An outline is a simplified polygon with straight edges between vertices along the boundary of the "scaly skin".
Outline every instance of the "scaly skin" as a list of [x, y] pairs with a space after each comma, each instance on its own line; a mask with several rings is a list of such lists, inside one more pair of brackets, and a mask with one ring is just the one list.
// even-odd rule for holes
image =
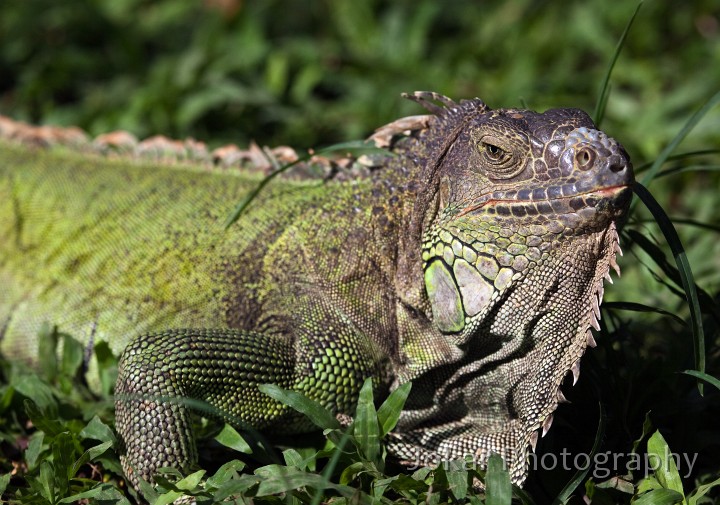
[[192, 467], [196, 451], [184, 398], [203, 400], [252, 427], [271, 432], [300, 433], [313, 429], [303, 418], [257, 391], [258, 384], [273, 383], [309, 396], [338, 414], [352, 414], [362, 381], [371, 376], [380, 395], [410, 380], [414, 388], [388, 445], [391, 452], [410, 463], [474, 456], [481, 465], [492, 451], [504, 455], [516, 483], [525, 480], [527, 455], [540, 427], [549, 428], [564, 374], [576, 368], [596, 326], [603, 279], [616, 264], [617, 226], [629, 208], [632, 169], [621, 145], [595, 129], [587, 114], [572, 108], [539, 113], [514, 109], [490, 110], [478, 99], [456, 103], [433, 93], [412, 95], [435, 115], [397, 122], [383, 133], [415, 130], [391, 146], [395, 153], [363, 177], [339, 177], [325, 182], [305, 177], [273, 182], [227, 232], [221, 226], [233, 207], [259, 180], [259, 176], [150, 166], [74, 154], [3, 146], [0, 170], [0, 234], [10, 239], [0, 243], [0, 281], [11, 288], [0, 295], [3, 354], [36, 362], [37, 345], [25, 345], [45, 320], [74, 335], [108, 341], [122, 355], [116, 391], [117, 427], [123, 446], [122, 463], [133, 485], [163, 466]]

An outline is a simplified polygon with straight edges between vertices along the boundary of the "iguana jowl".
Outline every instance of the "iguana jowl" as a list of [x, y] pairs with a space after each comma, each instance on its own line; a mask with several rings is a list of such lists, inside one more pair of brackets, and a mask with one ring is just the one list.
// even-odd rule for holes
[[132, 483], [164, 466], [189, 467], [196, 457], [188, 410], [181, 401], [160, 401], [169, 396], [207, 401], [256, 428], [291, 433], [313, 428], [298, 414], [257, 391], [257, 385], [270, 382], [302, 393], [339, 413], [352, 414], [363, 379], [371, 377], [380, 393], [412, 380], [412, 391], [388, 449], [401, 459], [422, 462], [473, 456], [481, 462], [493, 451], [504, 455], [517, 484], [525, 480], [527, 452], [540, 428], [547, 429], [561, 395], [559, 384], [593, 340], [590, 328], [597, 325], [604, 281], [619, 249], [616, 224], [625, 217], [631, 196], [632, 170], [624, 148], [596, 128], [586, 114], [576, 109], [556, 109], [541, 113], [516, 109], [491, 110], [478, 99], [457, 103], [434, 93], [411, 95], [434, 114], [415, 122], [416, 130], [393, 144], [390, 154], [368, 176], [335, 181], [287, 180], [272, 184], [227, 233], [221, 227], [231, 208], [259, 179], [235, 174], [142, 166], [101, 159], [4, 147], [0, 184], [0, 231], [6, 239], [0, 245], [0, 280], [9, 287], [0, 297], [4, 353], [29, 359], [34, 351], [23, 344], [46, 320], [73, 334], [108, 340], [116, 351], [124, 349], [117, 384], [117, 429], [124, 445], [123, 464]]

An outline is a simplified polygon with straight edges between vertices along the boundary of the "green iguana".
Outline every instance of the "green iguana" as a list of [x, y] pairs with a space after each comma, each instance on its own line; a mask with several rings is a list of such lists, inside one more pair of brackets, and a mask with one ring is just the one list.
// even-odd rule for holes
[[191, 467], [197, 454], [186, 405], [157, 398], [176, 397], [202, 400], [260, 430], [295, 434], [313, 429], [299, 414], [258, 391], [258, 385], [270, 383], [304, 394], [339, 415], [352, 414], [363, 380], [371, 378], [379, 396], [411, 380], [413, 389], [387, 447], [400, 460], [424, 462], [473, 456], [481, 465], [492, 452], [503, 455], [517, 484], [526, 479], [528, 450], [550, 426], [565, 374], [579, 374], [579, 358], [593, 341], [605, 280], [619, 250], [616, 225], [625, 218], [631, 197], [632, 169], [623, 146], [596, 128], [584, 111], [558, 108], [541, 113], [518, 109], [490, 109], [479, 99], [456, 102], [437, 94], [420, 92], [410, 96], [433, 114], [394, 122], [375, 136], [390, 147], [375, 165], [358, 171], [338, 169], [324, 177], [298, 176], [278, 180], [259, 193], [240, 220], [225, 231], [224, 224], [234, 206], [254, 189], [264, 174], [204, 168], [194, 161], [173, 167], [88, 154], [82, 147], [43, 150], [3, 142], [0, 147], [0, 330], [2, 354], [34, 363], [42, 346], [36, 336], [45, 321], [88, 342], [107, 341], [115, 352], [122, 352], [116, 389], [117, 430], [123, 445], [122, 463], [132, 484], [166, 466]]

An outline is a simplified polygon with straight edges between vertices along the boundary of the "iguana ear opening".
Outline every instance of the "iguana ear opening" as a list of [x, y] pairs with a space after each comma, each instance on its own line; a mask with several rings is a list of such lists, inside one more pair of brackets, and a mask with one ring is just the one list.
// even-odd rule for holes
[[439, 193], [439, 208], [441, 209], [445, 208], [449, 204], [450, 196], [450, 180], [446, 177], [442, 177], [440, 182]]

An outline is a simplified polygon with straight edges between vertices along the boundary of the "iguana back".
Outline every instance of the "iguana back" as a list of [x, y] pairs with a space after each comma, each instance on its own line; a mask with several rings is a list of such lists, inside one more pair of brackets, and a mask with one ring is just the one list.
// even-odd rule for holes
[[252, 310], [245, 306], [241, 291], [256, 292], [262, 287], [251, 285], [261, 277], [268, 249], [299, 219], [309, 219], [319, 202], [333, 198], [320, 181], [284, 183], [270, 188], [251, 206], [242, 226], [225, 231], [223, 225], [235, 206], [262, 177], [179, 166], [165, 166], [3, 145], [1, 149], [0, 182], [0, 241], [0, 320], [3, 324], [3, 353], [35, 361], [37, 353], [35, 338], [42, 323], [49, 323], [82, 340], [108, 341], [118, 355], [133, 336], [170, 327], [202, 327], [211, 328], [251, 326]]

